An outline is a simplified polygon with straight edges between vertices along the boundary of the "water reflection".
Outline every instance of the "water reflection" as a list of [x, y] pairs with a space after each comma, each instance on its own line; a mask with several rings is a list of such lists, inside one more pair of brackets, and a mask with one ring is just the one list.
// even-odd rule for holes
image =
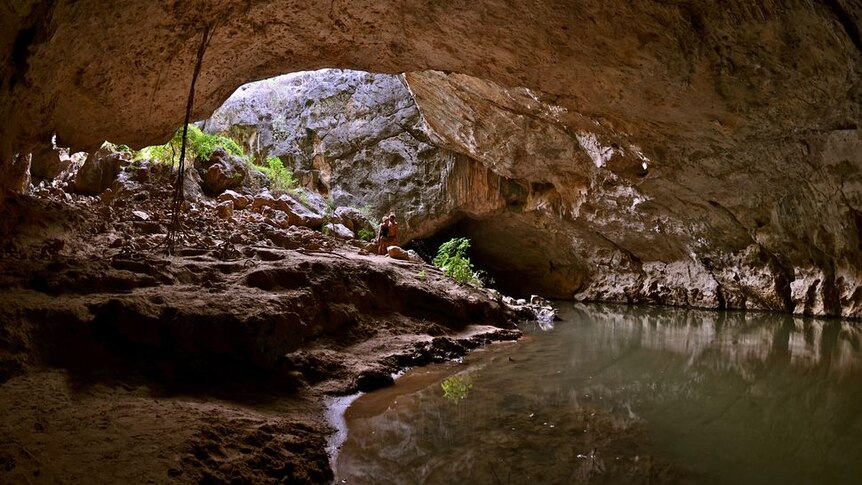
[[594, 344], [612, 352], [618, 352], [622, 349], [640, 347], [686, 355], [691, 364], [696, 362], [710, 366], [716, 370], [734, 370], [742, 375], [750, 376], [754, 369], [768, 361], [773, 365], [784, 363], [808, 369], [819, 369], [828, 374], [838, 376], [859, 374], [862, 364], [860, 349], [860, 328], [855, 324], [838, 320], [818, 320], [787, 315], [747, 312], [715, 312], [700, 310], [647, 308], [598, 305], [576, 305], [573, 310], [574, 318], [581, 321], [590, 320], [605, 327], [602, 332], [596, 332]]
[[441, 384], [443, 392], [443, 397], [451, 401], [456, 404], [467, 397], [472, 386], [472, 382], [468, 376], [457, 375], [446, 378]]
[[515, 346], [495, 347], [474, 353], [464, 362], [415, 372], [439, 372], [439, 380], [407, 394], [399, 390], [414, 378], [409, 373], [394, 388], [373, 394], [373, 413], [364, 395], [347, 412], [349, 435], [338, 461], [336, 474], [347, 483], [708, 483], [857, 483], [862, 474], [862, 360], [858, 326], [846, 322], [803, 319], [784, 315], [615, 306], [562, 305], [559, 323], [551, 333], [525, 327], [529, 335]]

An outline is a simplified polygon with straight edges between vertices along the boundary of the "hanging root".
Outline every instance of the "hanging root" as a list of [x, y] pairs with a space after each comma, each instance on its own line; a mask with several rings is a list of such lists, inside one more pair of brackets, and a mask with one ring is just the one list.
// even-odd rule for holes
[[180, 218], [181, 207], [184, 200], [185, 161], [188, 127], [194, 103], [195, 85], [201, 69], [203, 58], [212, 36], [213, 28], [206, 24], [203, 30], [201, 43], [199, 47], [187, 102], [185, 117], [184, 121], [177, 175], [172, 202], [171, 220], [168, 229], [167, 235], [164, 242], [166, 254], [174, 254], [177, 239], [177, 233], [182, 230], [182, 224]]

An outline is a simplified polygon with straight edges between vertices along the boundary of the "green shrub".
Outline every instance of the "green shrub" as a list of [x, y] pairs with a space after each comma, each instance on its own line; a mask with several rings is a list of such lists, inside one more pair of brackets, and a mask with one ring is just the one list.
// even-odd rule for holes
[[269, 156], [266, 160], [267, 167], [256, 167], [269, 176], [271, 180], [273, 189], [283, 191], [292, 191], [297, 188], [298, 182], [291, 170], [285, 167], [280, 159], [274, 156]]
[[375, 236], [375, 232], [367, 227], [363, 227], [359, 229], [357, 236], [360, 240], [367, 241], [372, 241]]
[[442, 270], [447, 275], [462, 283], [480, 287], [484, 286], [480, 275], [475, 269], [471, 261], [467, 256], [467, 251], [470, 247], [470, 240], [466, 238], [453, 238], [440, 246], [437, 255], [433, 260], [433, 264]]
[[[203, 160], [207, 160], [216, 149], [220, 147], [230, 154], [238, 157], [247, 162], [249, 158], [236, 141], [229, 137], [205, 133], [197, 127], [190, 124], [188, 128], [187, 159], [191, 157]], [[182, 142], [182, 128], [181, 126], [167, 144], [152, 146], [142, 148], [136, 155], [135, 159], [148, 159], [156, 162], [178, 164]]]

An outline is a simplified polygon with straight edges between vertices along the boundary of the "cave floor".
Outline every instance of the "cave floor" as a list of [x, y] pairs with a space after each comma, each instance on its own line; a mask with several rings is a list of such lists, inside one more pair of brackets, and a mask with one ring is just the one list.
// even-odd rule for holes
[[333, 479], [325, 444], [332, 429], [324, 417], [327, 399], [391, 385], [393, 371], [454, 358], [482, 344], [520, 337], [511, 312], [493, 292], [455, 284], [430, 265], [369, 254], [362, 242], [341, 240], [304, 227], [276, 228], [260, 221], [260, 214], [219, 218], [213, 200], [198, 200], [187, 205], [186, 226], [175, 254], [167, 257], [159, 246], [168, 216], [167, 186], [152, 184], [102, 197], [79, 197], [56, 190], [6, 200], [0, 258], [0, 419], [0, 483], [325, 483]]

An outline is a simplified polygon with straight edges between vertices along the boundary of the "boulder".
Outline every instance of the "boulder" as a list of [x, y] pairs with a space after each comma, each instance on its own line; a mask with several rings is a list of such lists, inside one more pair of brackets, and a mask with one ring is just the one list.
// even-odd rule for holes
[[390, 373], [381, 369], [369, 369], [360, 373], [356, 380], [356, 386], [359, 391], [364, 392], [369, 392], [386, 387], [390, 386], [394, 384], [394, 379]]
[[325, 220], [324, 216], [314, 212], [295, 199], [286, 194], [282, 194], [275, 200], [274, 207], [288, 214], [290, 218], [290, 224], [293, 225], [308, 227], [314, 229], [318, 229], [322, 227]]
[[334, 212], [335, 218], [339, 220], [345, 226], [357, 234], [361, 228], [366, 228], [373, 231], [373, 227], [370, 222], [367, 215], [358, 209], [351, 207], [338, 207]]
[[240, 186], [247, 175], [247, 170], [244, 163], [239, 158], [229, 154], [223, 149], [217, 148], [211, 155], [208, 161], [202, 165], [203, 169], [202, 177], [203, 181], [203, 185], [210, 193], [219, 194], [228, 189], [232, 189]]
[[218, 202], [232, 201], [233, 205], [233, 209], [240, 210], [244, 209], [250, 205], [252, 201], [251, 197], [238, 193], [232, 190], [227, 190], [217, 197]]
[[218, 216], [223, 219], [229, 219], [233, 216], [234, 208], [234, 202], [230, 200], [226, 200], [221, 202], [217, 205], [215, 209]]
[[45, 149], [33, 153], [30, 170], [31, 175], [36, 178], [50, 180], [56, 177], [72, 165], [72, 160], [67, 149], [61, 148], [55, 148], [51, 149]]
[[131, 162], [132, 153], [124, 151], [119, 151], [115, 145], [106, 142], [95, 152], [88, 156], [82, 167], [78, 170], [72, 185], [72, 191], [84, 195], [97, 195], [101, 193], [113, 184], [121, 170]]
[[398, 246], [387, 246], [387, 255], [391, 258], [401, 260], [419, 262], [424, 262], [421, 258], [415, 251], [409, 250], [405, 250]]
[[[429, 236], [455, 219], [446, 191], [441, 189], [440, 174], [451, 172], [453, 163], [466, 162], [466, 158], [433, 143], [409, 89], [399, 76], [336, 69], [314, 72], [295, 73], [248, 84], [231, 96], [206, 122], [205, 131], [250, 141], [248, 132], [254, 134], [253, 142], [246, 145], [250, 151], [263, 156], [278, 156], [304, 186], [316, 189], [306, 193], [303, 201], [313, 212], [332, 215], [358, 235], [366, 218], [350, 207], [373, 206], [379, 214], [396, 212], [400, 221], [423, 221], [419, 224], [403, 224], [400, 229], [403, 240]], [[473, 198], [484, 201], [486, 191], [480, 189]], [[333, 211], [333, 202], [345, 208]], [[367, 230], [374, 232], [377, 226], [374, 222]]]
[[191, 169], [184, 170], [183, 194], [186, 201], [194, 201], [199, 199], [203, 194], [201, 186], [203, 182], [200, 175], [197, 170]]
[[323, 230], [326, 234], [343, 239], [347, 240], [354, 239], [355, 237], [354, 233], [347, 227], [345, 225], [337, 223], [328, 223], [323, 226]]
[[275, 199], [269, 193], [265, 192], [255, 196], [251, 203], [251, 209], [256, 212], [262, 212], [263, 208], [268, 207], [275, 207]]

